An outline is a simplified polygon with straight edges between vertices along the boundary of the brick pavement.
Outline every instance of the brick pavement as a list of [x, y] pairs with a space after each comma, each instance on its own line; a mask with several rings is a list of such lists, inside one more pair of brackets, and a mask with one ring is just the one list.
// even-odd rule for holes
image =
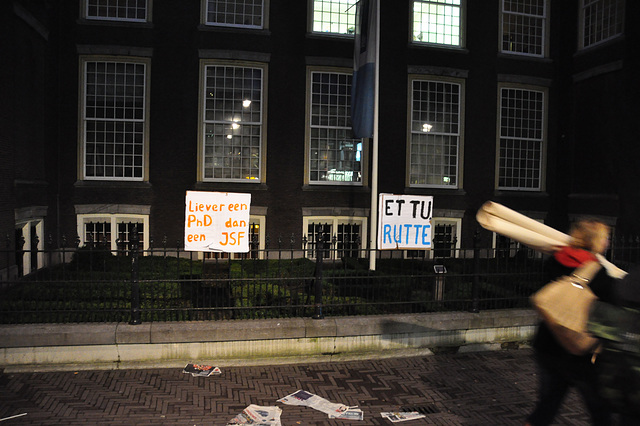
[[[282, 425], [393, 425], [379, 416], [382, 411], [417, 410], [426, 414], [426, 419], [400, 423], [408, 425], [522, 425], [524, 416], [532, 409], [535, 400], [536, 372], [531, 349], [510, 350], [385, 359], [246, 367], [222, 367], [222, 375], [205, 378], [182, 373], [181, 369], [106, 370], [69, 372], [0, 373], [0, 419], [24, 413], [28, 415], [1, 422], [4, 425], [75, 425], [82, 424], [133, 425], [223, 425], [250, 404], [277, 405], [282, 409]], [[364, 421], [330, 420], [325, 414], [311, 408], [284, 405], [275, 401], [299, 389], [307, 390], [331, 401], [360, 407], [365, 413]], [[575, 393], [570, 393], [557, 420], [558, 424], [582, 425], [589, 423], [582, 403]]]

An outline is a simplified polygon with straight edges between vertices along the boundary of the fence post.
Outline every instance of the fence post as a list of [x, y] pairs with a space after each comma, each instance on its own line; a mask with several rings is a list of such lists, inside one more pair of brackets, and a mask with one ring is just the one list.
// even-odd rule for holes
[[316, 239], [316, 256], [315, 279], [314, 289], [315, 291], [315, 312], [312, 318], [315, 319], [323, 319], [324, 317], [322, 311], [322, 268], [324, 248], [324, 234], [318, 234], [319, 238]]
[[477, 229], [473, 237], [473, 251], [474, 255], [473, 270], [472, 297], [472, 305], [471, 312], [475, 313], [479, 313], [479, 279], [480, 275], [479, 248], [479, 232]]
[[131, 318], [129, 324], [133, 325], [137, 325], [141, 324], [140, 299], [139, 277], [138, 250], [139, 239], [137, 227], [137, 224], [134, 224], [131, 234], [130, 241], [131, 269]]
[[[12, 281], [11, 274], [11, 239], [9, 235], [10, 234], [6, 234], [6, 278], [7, 282]], [[16, 256], [15, 254], [14, 252], [14, 256]]]

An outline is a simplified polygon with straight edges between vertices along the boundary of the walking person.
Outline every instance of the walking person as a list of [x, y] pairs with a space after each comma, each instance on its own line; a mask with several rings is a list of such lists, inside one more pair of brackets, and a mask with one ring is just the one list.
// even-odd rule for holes
[[634, 266], [627, 275], [616, 283], [615, 292], [615, 304], [600, 301], [596, 301], [591, 309], [588, 329], [601, 340], [596, 363], [599, 394], [606, 400], [613, 411], [619, 413], [619, 424], [623, 426], [640, 426], [640, 266]]
[[[612, 417], [605, 401], [599, 396], [596, 386], [596, 373], [591, 354], [580, 356], [571, 354], [562, 347], [545, 324], [541, 323], [533, 342], [536, 360], [539, 368], [539, 382], [538, 399], [535, 409], [527, 418], [526, 426], [539, 426], [551, 424], [569, 388], [574, 387], [579, 391], [583, 398], [594, 426], [611, 425]], [[548, 264], [549, 281], [565, 275], [569, 275], [578, 267], [587, 262], [597, 260], [596, 254], [603, 254], [609, 246], [609, 226], [595, 220], [585, 219], [575, 223], [570, 230], [571, 244], [554, 253]], [[609, 301], [613, 299], [614, 279], [608, 276], [605, 268], [601, 269], [589, 284], [593, 292], [600, 300]]]

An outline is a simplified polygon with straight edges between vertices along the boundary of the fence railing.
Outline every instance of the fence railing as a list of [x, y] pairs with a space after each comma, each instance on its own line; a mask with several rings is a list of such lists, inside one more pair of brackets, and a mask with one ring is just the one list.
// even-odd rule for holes
[[[529, 296], [544, 283], [544, 257], [530, 250], [496, 249], [479, 248], [477, 243], [470, 249], [451, 248], [449, 257], [435, 257], [433, 252], [357, 250], [352, 252], [362, 257], [340, 257], [344, 252], [335, 241], [318, 239], [311, 250], [304, 243], [302, 248], [268, 248], [237, 256], [191, 252], [166, 246], [141, 249], [134, 238], [115, 252], [95, 244], [77, 247], [22, 251], [6, 249], [5, 258], [27, 256], [37, 260], [38, 267], [29, 273], [0, 281], [0, 323], [128, 322], [134, 324], [151, 321], [169, 321], [343, 316], [446, 311], [472, 311], [529, 306]], [[629, 240], [624, 248], [619, 244], [608, 253], [609, 258], [623, 268], [640, 263], [640, 245], [637, 240]], [[369, 270], [369, 255], [376, 255], [376, 271]]]

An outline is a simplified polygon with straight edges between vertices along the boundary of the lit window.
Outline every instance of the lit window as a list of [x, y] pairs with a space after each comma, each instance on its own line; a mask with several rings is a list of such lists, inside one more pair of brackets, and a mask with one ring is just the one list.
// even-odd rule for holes
[[321, 33], [343, 35], [353, 35], [355, 32], [355, 22], [356, 6], [357, 0], [313, 0], [313, 8], [312, 31], [315, 33]]
[[415, 0], [413, 3], [413, 26], [412, 31], [413, 37], [413, 41], [417, 42], [450, 46], [462, 46], [461, 23], [461, 0]]
[[143, 180], [145, 167], [146, 119], [147, 63], [132, 61], [98, 61], [83, 59], [83, 70], [84, 94], [82, 105], [83, 119], [84, 178], [95, 180]]
[[304, 222], [306, 243], [305, 247], [308, 257], [313, 258], [317, 258], [317, 251], [320, 247], [320, 242], [323, 242], [322, 248], [324, 258], [333, 259], [339, 259], [347, 257], [353, 257], [355, 258], [364, 256], [362, 250], [366, 236], [366, 218], [356, 217], [346, 217], [330, 216], [328, 217], [304, 217]]
[[262, 65], [250, 66], [237, 66], [229, 64], [205, 64], [203, 71], [204, 90], [202, 94], [204, 98], [204, 105], [202, 121], [203, 143], [203, 180], [212, 181], [261, 182], [261, 164], [263, 129], [263, 85], [265, 69]]
[[361, 170], [362, 158], [362, 140], [352, 138], [350, 111], [352, 73], [324, 72], [311, 72], [310, 115], [310, 141], [309, 145], [310, 171], [309, 183], [350, 184], [361, 184], [362, 180]]
[[599, 44], [622, 34], [623, 30], [625, 10], [624, 0], [582, 0], [580, 12], [581, 14], [581, 28], [582, 32], [580, 42], [580, 47], [584, 48]]
[[502, 0], [502, 43], [501, 50], [506, 53], [542, 57], [545, 52], [546, 0]]
[[144, 215], [132, 215], [114, 214], [110, 215], [100, 214], [84, 214], [78, 216], [78, 228], [81, 246], [97, 248], [100, 247], [115, 252], [119, 250], [130, 250], [133, 237], [133, 232], [136, 231], [138, 236], [138, 250], [148, 249], [148, 238], [144, 238], [148, 233], [148, 216]]
[[410, 185], [449, 188], [458, 188], [458, 165], [461, 141], [461, 115], [462, 83], [414, 79], [412, 83], [410, 152]]
[[146, 22], [148, 19], [148, 7], [147, 0], [85, 0], [85, 15], [86, 19], [97, 20], [112, 20], [117, 21]]
[[542, 180], [541, 172], [545, 131], [545, 91], [523, 89], [519, 88], [503, 87], [500, 91], [500, 128], [498, 154], [498, 185], [499, 189], [536, 191], [541, 190]]
[[206, 0], [206, 24], [210, 25], [234, 27], [247, 28], [263, 28], [264, 24], [264, 0]]

